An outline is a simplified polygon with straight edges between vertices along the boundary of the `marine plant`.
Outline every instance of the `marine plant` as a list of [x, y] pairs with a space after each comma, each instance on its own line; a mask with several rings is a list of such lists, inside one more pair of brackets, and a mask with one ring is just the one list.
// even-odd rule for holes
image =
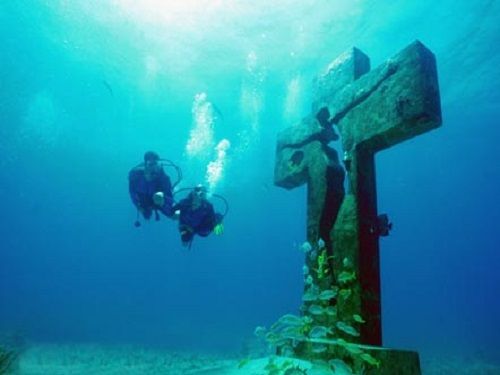
[[14, 342], [11, 338], [6, 339], [2, 338], [0, 342], [0, 375], [14, 372], [18, 362], [19, 357], [21, 353], [21, 345], [18, 345], [18, 341]]
[[[362, 373], [370, 368], [378, 369], [382, 363], [366, 351], [365, 347], [356, 343], [360, 336], [359, 326], [366, 323], [365, 319], [349, 306], [357, 302], [353, 298], [358, 295], [356, 287], [357, 273], [352, 260], [346, 257], [342, 261], [338, 270], [333, 274], [329, 257], [323, 241], [318, 241], [317, 247], [307, 242], [302, 246], [302, 250], [309, 254], [309, 260], [314, 266], [304, 266], [303, 270], [305, 287], [302, 299], [301, 316], [287, 314], [283, 316], [267, 330], [263, 327], [258, 327], [255, 333], [262, 338], [282, 356], [294, 356], [298, 353], [309, 353], [314, 359], [329, 358], [329, 367], [334, 368], [353, 369], [354, 373]], [[283, 375], [273, 365], [272, 360], [269, 365], [269, 374]], [[342, 313], [337, 311], [338, 303], [343, 305]]]
[[328, 260], [332, 258], [327, 256], [327, 252], [326, 249], [323, 249], [320, 254], [317, 258], [317, 268], [314, 270], [316, 271], [318, 280], [320, 280], [327, 276], [329, 273], [329, 267]]

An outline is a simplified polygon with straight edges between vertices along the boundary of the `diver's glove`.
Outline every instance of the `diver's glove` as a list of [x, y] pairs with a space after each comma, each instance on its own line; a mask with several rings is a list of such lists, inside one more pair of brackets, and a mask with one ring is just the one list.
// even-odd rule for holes
[[220, 223], [215, 226], [213, 232], [214, 230], [215, 235], [222, 235], [224, 231], [224, 227], [222, 223]]

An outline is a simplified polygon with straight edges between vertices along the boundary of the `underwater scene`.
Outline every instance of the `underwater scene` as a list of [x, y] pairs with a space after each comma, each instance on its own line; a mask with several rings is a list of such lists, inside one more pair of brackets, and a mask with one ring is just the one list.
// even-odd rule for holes
[[2, 206], [0, 233], [0, 374], [225, 374], [284, 375], [361, 374], [500, 374], [500, 186], [500, 2], [495, 0], [460, 1], [304, 0], [5, 0], [0, 2], [0, 199]]

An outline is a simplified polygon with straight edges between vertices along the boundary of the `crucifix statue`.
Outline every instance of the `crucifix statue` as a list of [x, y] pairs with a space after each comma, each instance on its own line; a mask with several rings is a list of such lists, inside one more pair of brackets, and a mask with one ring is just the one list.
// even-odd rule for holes
[[[301, 123], [284, 130], [278, 136], [275, 170], [275, 185], [288, 189], [307, 184], [307, 244], [306, 248], [304, 302], [301, 313], [311, 316], [315, 324], [339, 328], [337, 332], [352, 341], [368, 345], [382, 346], [379, 253], [379, 237], [388, 233], [390, 226], [387, 216], [378, 214], [377, 207], [374, 154], [380, 151], [435, 128], [441, 125], [441, 109], [435, 57], [422, 43], [416, 41], [371, 72], [369, 57], [355, 48], [343, 54], [335, 60], [315, 79], [311, 114], [303, 119]], [[340, 137], [341, 143], [341, 156], [329, 145]]]

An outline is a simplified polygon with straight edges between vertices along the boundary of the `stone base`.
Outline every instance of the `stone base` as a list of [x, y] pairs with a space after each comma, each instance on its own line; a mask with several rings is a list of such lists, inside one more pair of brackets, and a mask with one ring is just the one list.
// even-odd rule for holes
[[420, 362], [418, 352], [400, 350], [390, 349], [379, 347], [371, 347], [371, 350], [366, 351], [381, 362], [380, 367], [371, 371], [365, 372], [365, 374], [376, 374], [383, 375], [387, 374], [410, 375], [421, 375]]
[[354, 374], [362, 373], [366, 375], [372, 374], [375, 375], [421, 375], [420, 361], [418, 352], [390, 349], [384, 347], [364, 345], [353, 343], [349, 343], [343, 340], [314, 339], [298, 347], [295, 354], [297, 357], [311, 361], [318, 360], [329, 362], [336, 359], [340, 359], [348, 365]]

